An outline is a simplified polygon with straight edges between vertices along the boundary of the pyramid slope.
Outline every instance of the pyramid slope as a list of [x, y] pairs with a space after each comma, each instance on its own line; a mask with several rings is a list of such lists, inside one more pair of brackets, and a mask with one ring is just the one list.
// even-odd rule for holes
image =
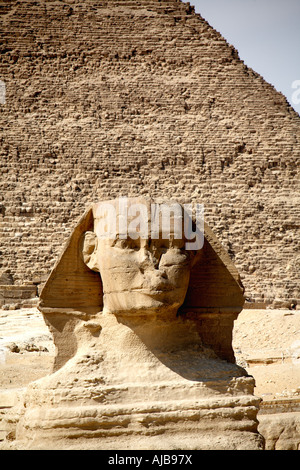
[[0, 107], [2, 132], [1, 145], [1, 164], [2, 177], [0, 234], [2, 251], [0, 271], [10, 270], [18, 284], [49, 272], [78, 217], [91, 202], [123, 195], [148, 194], [152, 197], [171, 196], [181, 202], [197, 201], [205, 204], [206, 220], [228, 251], [240, 272], [248, 297], [257, 302], [290, 302], [299, 299], [299, 201], [300, 118], [283, 96], [240, 60], [235, 49], [187, 4], [180, 1], [133, 1], [1, 2], [1, 79], [6, 83], [6, 104]]

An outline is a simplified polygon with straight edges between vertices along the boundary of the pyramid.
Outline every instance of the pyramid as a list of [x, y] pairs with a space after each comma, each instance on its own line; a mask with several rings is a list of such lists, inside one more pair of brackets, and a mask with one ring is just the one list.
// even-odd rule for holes
[[229, 253], [240, 273], [249, 301], [257, 304], [286, 305], [299, 303], [299, 200], [300, 117], [287, 102], [286, 98], [240, 60], [237, 51], [187, 3], [180, 1], [131, 0], [117, 1], [37, 1], [1, 2], [1, 80], [5, 84], [6, 100], [0, 107], [1, 118], [0, 273], [11, 273], [16, 285], [39, 281], [49, 274], [64, 243], [72, 231], [72, 223], [92, 202], [120, 196], [148, 195], [154, 198], [170, 196], [182, 203], [192, 201], [204, 204], [206, 221]]

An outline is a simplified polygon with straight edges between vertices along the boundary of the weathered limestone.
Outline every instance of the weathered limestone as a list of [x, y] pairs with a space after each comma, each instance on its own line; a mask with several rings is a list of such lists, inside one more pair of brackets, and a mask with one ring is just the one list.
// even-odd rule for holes
[[7, 306], [7, 307], [12, 306], [24, 306], [32, 301], [37, 297], [37, 287], [34, 285], [10, 285], [0, 284], [0, 307]]
[[[197, 252], [189, 252], [184, 248], [183, 239], [154, 239], [150, 238], [105, 240], [95, 237], [97, 225], [104, 222], [95, 216], [98, 205], [94, 204], [82, 217], [72, 233], [41, 294], [40, 309], [53, 335], [57, 350], [53, 373], [31, 384], [26, 393], [21, 417], [17, 429], [16, 438], [21, 448], [142, 449], [261, 449], [264, 441], [257, 431], [257, 415], [260, 399], [253, 395], [254, 381], [243, 369], [235, 364], [231, 341], [233, 323], [244, 303], [243, 289], [237, 271], [210, 229], [206, 225], [204, 247]], [[148, 200], [139, 199], [148, 205]]]
[[286, 412], [285, 413], [273, 414], [262, 414], [259, 419], [260, 423], [259, 427], [260, 431], [264, 436], [266, 445], [265, 446], [265, 450], [300, 450], [300, 413], [290, 412], [292, 413]]

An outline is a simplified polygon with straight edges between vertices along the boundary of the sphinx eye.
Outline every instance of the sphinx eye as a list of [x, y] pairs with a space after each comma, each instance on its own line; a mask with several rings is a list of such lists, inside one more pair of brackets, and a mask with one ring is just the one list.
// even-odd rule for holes
[[115, 239], [112, 245], [114, 247], [122, 249], [137, 250], [140, 248], [138, 241], [139, 240], [127, 239], [117, 239], [119, 238]]
[[181, 239], [172, 239], [170, 243], [170, 246], [181, 250], [185, 249], [185, 240]]
[[114, 240], [112, 246], [114, 246], [114, 247], [123, 249], [127, 248], [128, 244], [127, 245], [127, 240], [125, 239], [118, 239], [118, 238]]

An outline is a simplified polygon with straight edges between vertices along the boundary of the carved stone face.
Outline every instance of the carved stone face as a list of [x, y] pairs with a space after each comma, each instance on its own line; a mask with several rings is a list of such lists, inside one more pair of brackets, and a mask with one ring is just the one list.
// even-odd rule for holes
[[103, 285], [104, 299], [104, 306], [107, 311], [117, 314], [145, 314], [162, 312], [170, 308], [177, 310], [183, 303], [189, 283], [191, 253], [185, 250], [185, 238], [175, 239], [171, 231], [169, 238], [163, 238], [161, 231], [158, 239], [153, 239], [149, 237], [140, 237], [136, 239], [129, 237], [122, 239], [117, 235], [115, 239], [106, 239], [98, 238], [94, 232], [86, 232], [83, 247], [83, 258], [90, 269], [100, 272]]

